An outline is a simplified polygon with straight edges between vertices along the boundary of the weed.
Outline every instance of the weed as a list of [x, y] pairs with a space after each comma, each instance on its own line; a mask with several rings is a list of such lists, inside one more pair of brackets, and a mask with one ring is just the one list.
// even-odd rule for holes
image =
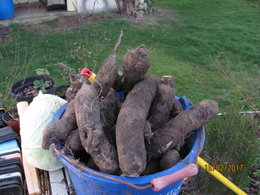
[[[219, 116], [206, 126], [206, 131], [207, 139], [202, 156], [209, 164], [216, 165], [242, 165], [244, 169], [233, 171], [220, 172], [242, 189], [246, 189], [248, 186], [249, 180], [248, 176], [253, 165], [257, 158], [257, 154], [258, 150], [256, 132], [257, 128], [256, 121], [252, 122], [250, 115], [242, 115], [238, 112], [242, 110], [239, 100], [241, 93], [239, 89], [233, 94], [233, 100], [230, 106], [226, 108], [225, 114]], [[234, 194], [220, 183], [220, 182], [207, 173], [203, 171], [200, 175], [196, 177], [196, 183], [201, 185], [196, 187], [204, 190], [206, 194]]]
[[42, 24], [46, 24], [52, 27], [55, 27], [59, 20], [60, 19], [53, 19], [51, 20], [50, 20], [42, 22]]
[[49, 89], [48, 88], [52, 86], [52, 83], [49, 81], [39, 80], [35, 80], [33, 83], [34, 88], [39, 91], [42, 90], [40, 91], [45, 92]]

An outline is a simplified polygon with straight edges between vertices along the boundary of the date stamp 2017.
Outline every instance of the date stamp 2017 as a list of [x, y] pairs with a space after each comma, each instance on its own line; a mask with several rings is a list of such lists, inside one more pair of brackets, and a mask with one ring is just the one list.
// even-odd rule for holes
[[215, 170], [220, 172], [227, 171], [243, 171], [244, 165], [242, 164], [222, 164], [210, 165], [206, 164], [205, 167], [206, 170], [209, 171], [213, 171]]

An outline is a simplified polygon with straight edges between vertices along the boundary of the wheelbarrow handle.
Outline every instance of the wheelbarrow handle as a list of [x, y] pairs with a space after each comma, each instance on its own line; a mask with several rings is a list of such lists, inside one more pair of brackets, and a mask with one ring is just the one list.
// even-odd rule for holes
[[188, 177], [196, 175], [198, 172], [198, 167], [196, 164], [192, 163], [193, 164], [190, 164], [186, 167], [180, 170], [169, 175], [164, 176], [153, 179], [152, 178], [151, 185], [152, 183], [152, 188], [154, 191], [158, 191], [173, 183], [177, 181], [185, 178]]

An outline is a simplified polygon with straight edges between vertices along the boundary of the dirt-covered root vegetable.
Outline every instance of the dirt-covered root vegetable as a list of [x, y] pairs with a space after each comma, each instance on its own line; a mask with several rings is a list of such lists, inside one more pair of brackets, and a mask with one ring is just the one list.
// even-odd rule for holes
[[80, 75], [77, 75], [75, 78], [74, 82], [73, 80], [70, 86], [66, 91], [65, 95], [68, 102], [72, 101], [75, 97], [77, 93], [82, 86], [84, 82], [88, 84], [90, 84], [90, 83], [87, 79]]
[[105, 98], [100, 101], [100, 120], [101, 124], [106, 136], [111, 144], [114, 146], [115, 146], [115, 127], [118, 114], [121, 104], [118, 94], [111, 88], [109, 92]]
[[176, 90], [173, 83], [173, 77], [169, 75], [164, 75], [166, 76], [162, 76], [161, 81], [162, 84], [166, 84], [173, 88], [174, 90], [174, 95], [176, 92]]
[[189, 109], [184, 111], [179, 114], [174, 118], [168, 121], [163, 127], [159, 129], [154, 132], [153, 137], [150, 141], [150, 143], [146, 142], [147, 155], [151, 158], [159, 158], [168, 151], [175, 148], [191, 131], [196, 129], [200, 127], [214, 118], [218, 114], [219, 108], [217, 102], [213, 100], [204, 100], [194, 105]]
[[156, 173], [161, 171], [160, 164], [160, 160], [156, 159], [151, 159], [153, 160], [148, 161], [145, 169], [142, 173], [142, 175], [148, 175]]
[[160, 84], [159, 84], [157, 92], [150, 109], [150, 115], [151, 113], [149, 120], [151, 124], [152, 129], [154, 130], [159, 128], [163, 126], [169, 120], [171, 111], [173, 104], [175, 94], [175, 90], [173, 87], [172, 81], [172, 77], [170, 76], [164, 76], [162, 79]]
[[183, 111], [182, 105], [181, 104], [178, 100], [174, 98], [173, 101], [172, 110], [171, 108], [170, 118], [174, 118], [175, 117], [180, 113]]
[[90, 158], [87, 164], [87, 168], [88, 167], [97, 171], [99, 171], [99, 169], [97, 165], [95, 163], [93, 159], [94, 158]]
[[42, 146], [43, 149], [49, 149], [49, 146], [56, 141], [65, 139], [71, 132], [77, 128], [77, 124], [76, 119], [74, 108], [74, 100], [73, 100], [67, 104], [67, 106], [66, 110], [60, 120], [59, 119], [56, 123], [50, 124], [46, 127], [43, 133]]
[[144, 136], [145, 140], [149, 142], [150, 139], [152, 138], [153, 134], [150, 122], [148, 121], [146, 121], [144, 129]]
[[96, 89], [99, 93], [99, 96], [106, 96], [108, 92], [112, 86], [116, 79], [117, 73], [117, 67], [116, 56], [117, 55], [113, 54], [106, 59], [102, 66], [103, 68], [100, 69], [93, 83], [92, 84]]
[[116, 148], [116, 143], [115, 132], [115, 128], [113, 127], [107, 127], [103, 128], [103, 129], [105, 133], [105, 137], [106, 136], [109, 142], [112, 146]]
[[144, 171], [146, 164], [146, 154], [144, 138], [144, 131], [146, 123], [146, 120], [150, 106], [155, 95], [158, 86], [158, 82], [154, 77], [150, 76], [137, 83], [132, 90], [127, 96], [125, 101], [122, 105], [118, 117], [116, 127], [116, 138], [118, 154], [119, 161], [119, 165], [121, 170], [124, 175], [129, 176], [137, 177]]
[[123, 65], [124, 85], [124, 89], [127, 94], [133, 87], [136, 83], [144, 78], [144, 76], [148, 70], [150, 65], [149, 66], [149, 61], [147, 56], [147, 52], [144, 47], [143, 45], [140, 46], [134, 49], [128, 51], [124, 57], [123, 61]]
[[147, 56], [147, 52], [144, 47], [143, 45], [140, 46], [134, 49], [128, 51], [124, 57], [123, 62], [123, 69], [124, 77], [129, 80], [135, 82], [137, 82], [144, 78], [145, 73], [148, 71], [150, 64], [149, 66], [149, 61]]
[[103, 128], [108, 127], [110, 128], [114, 126], [116, 123], [117, 118], [119, 110], [121, 103], [118, 94], [111, 88], [106, 97], [100, 101], [100, 114], [101, 124]]
[[82, 146], [80, 138], [78, 129], [74, 130], [68, 135], [68, 136], [65, 140], [64, 148], [65, 150], [73, 153], [74, 152], [80, 151], [84, 150], [83, 146]]
[[116, 79], [113, 86], [111, 87], [117, 92], [119, 92], [124, 90], [124, 86], [123, 79], [124, 81], [123, 77], [123, 73], [122, 71], [118, 71]]
[[115, 173], [119, 169], [116, 149], [110, 143], [105, 135], [100, 119], [100, 102], [98, 97], [100, 93], [91, 85], [83, 84], [82, 88], [80, 89], [75, 98], [75, 105], [74, 105], [79, 132], [81, 141], [83, 146], [87, 153], [91, 155], [96, 165], [99, 167], [100, 171], [111, 174]]
[[180, 156], [177, 150], [172, 150], [168, 151], [166, 154], [165, 153], [162, 157], [160, 161], [160, 166], [162, 170], [165, 170], [170, 168], [177, 164], [180, 160]]
[[115, 80], [116, 80], [118, 71], [117, 60], [117, 51], [119, 46], [121, 42], [121, 39], [123, 35], [123, 34], [122, 30], [121, 33], [119, 37], [116, 45], [113, 51], [112, 55], [109, 56], [104, 62], [102, 66], [98, 72], [93, 83], [92, 84], [98, 92], [99, 93], [99, 97], [106, 96], [110, 89], [114, 84]]

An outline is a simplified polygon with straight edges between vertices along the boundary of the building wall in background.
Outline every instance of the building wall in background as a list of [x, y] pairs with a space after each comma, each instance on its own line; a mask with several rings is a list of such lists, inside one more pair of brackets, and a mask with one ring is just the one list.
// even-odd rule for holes
[[86, 13], [90, 14], [104, 12], [115, 10], [117, 9], [117, 6], [115, 0], [77, 0], [77, 11], [80, 13]]

